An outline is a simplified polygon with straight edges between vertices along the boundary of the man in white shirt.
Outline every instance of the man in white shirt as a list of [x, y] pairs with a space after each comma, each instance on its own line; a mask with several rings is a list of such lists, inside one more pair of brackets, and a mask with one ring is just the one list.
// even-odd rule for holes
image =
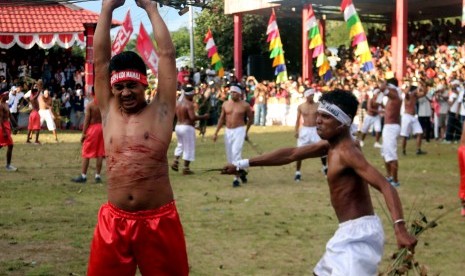
[[461, 103], [463, 100], [464, 89], [459, 80], [455, 80], [450, 82], [451, 88], [451, 92], [449, 96], [448, 102], [450, 107], [449, 110], [447, 122], [446, 137], [444, 143], [449, 143], [460, 140], [460, 138], [462, 127], [460, 123], [459, 110]]
[[206, 71], [206, 82], [209, 83], [210, 81], [214, 81], [216, 75], [216, 71], [213, 69], [212, 69], [211, 65], [209, 65], [207, 70]]
[[13, 134], [17, 134], [18, 130], [18, 121], [19, 115], [18, 106], [24, 95], [24, 94], [21, 90], [21, 86], [13, 86], [10, 90], [8, 101], [9, 108], [10, 112], [10, 120], [12, 127], [12, 132]]
[[423, 130], [423, 135], [426, 141], [426, 142], [430, 142], [432, 128], [431, 127], [432, 108], [431, 107], [432, 96], [430, 93], [426, 93], [423, 97], [418, 98], [418, 112], [417, 110], [418, 119]]

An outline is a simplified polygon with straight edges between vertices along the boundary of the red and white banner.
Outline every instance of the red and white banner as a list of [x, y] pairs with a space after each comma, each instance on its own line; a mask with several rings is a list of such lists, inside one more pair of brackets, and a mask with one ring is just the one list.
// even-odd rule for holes
[[158, 67], [158, 62], [159, 58], [154, 46], [152, 42], [150, 37], [141, 23], [140, 28], [139, 35], [137, 39], [137, 42], [136, 47], [139, 53], [142, 57], [152, 72], [152, 74], [157, 75]]
[[128, 10], [121, 28], [118, 32], [112, 46], [112, 56], [113, 56], [123, 51], [130, 39], [130, 37], [133, 31], [133, 27], [132, 22], [130, 15], [130, 10]]
[[67, 33], [45, 34], [20, 34], [0, 33], [0, 48], [4, 49], [8, 49], [12, 47], [16, 44], [21, 47], [25, 49], [30, 49], [37, 44], [40, 48], [44, 49], [48, 49], [52, 48], [57, 43], [60, 47], [68, 49], [77, 43], [79, 46], [84, 47], [85, 45], [85, 38], [83, 33]]

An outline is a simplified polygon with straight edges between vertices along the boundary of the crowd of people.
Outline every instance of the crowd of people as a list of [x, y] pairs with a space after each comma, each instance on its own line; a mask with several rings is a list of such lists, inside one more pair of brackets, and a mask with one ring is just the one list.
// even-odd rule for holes
[[[388, 31], [373, 33], [377, 47], [372, 48], [375, 70], [363, 73], [349, 49], [339, 48], [341, 59], [333, 69], [333, 78], [327, 82], [318, 79], [306, 80], [296, 76], [283, 83], [266, 80], [258, 81], [253, 75], [237, 79], [233, 70], [220, 79], [211, 67], [204, 70], [185, 67], [176, 71], [174, 47], [167, 28], [159, 14], [156, 1], [140, 0], [136, 3], [146, 11], [152, 25], [160, 56], [157, 87], [151, 90], [144, 61], [135, 52], [124, 52], [110, 58], [110, 28], [113, 11], [125, 2], [121, 0], [105, 0], [94, 37], [95, 63], [95, 95], [98, 105], [93, 102], [94, 95], [83, 92], [82, 73], [69, 62], [64, 69], [44, 57], [40, 75], [35, 82], [24, 60], [15, 72], [14, 58], [5, 68], [0, 91], [1, 147], [7, 146], [7, 171], [17, 171], [11, 163], [13, 147], [11, 135], [19, 131], [18, 114], [24, 110], [29, 114], [27, 142], [40, 144], [39, 135], [44, 121], [58, 142], [57, 127], [71, 128], [71, 112], [79, 118], [73, 127], [83, 130], [83, 153], [82, 174], [72, 181], [84, 183], [90, 158], [97, 158], [96, 182], [101, 182], [100, 173], [102, 158], [106, 156], [107, 170], [108, 202], [102, 205], [91, 247], [88, 275], [118, 274], [133, 275], [138, 267], [142, 274], [188, 275], [188, 264], [183, 232], [176, 207], [167, 169], [179, 171], [180, 159], [184, 161], [182, 171], [184, 175], [193, 174], [190, 165], [195, 159], [195, 128], [205, 137], [207, 125], [216, 125], [212, 140], [216, 141], [223, 126], [227, 164], [221, 172], [234, 175], [232, 186], [238, 187], [247, 182], [247, 169], [251, 166], [274, 166], [297, 162], [294, 181], [302, 181], [301, 162], [307, 158], [321, 158], [340, 228], [328, 244], [328, 250], [315, 268], [315, 273], [322, 275], [340, 270], [359, 275], [374, 275], [383, 252], [384, 233], [379, 218], [375, 215], [368, 190], [368, 183], [384, 194], [393, 221], [398, 245], [413, 250], [417, 240], [407, 232], [400, 201], [395, 188], [399, 186], [397, 144], [398, 136], [402, 136], [402, 154], [407, 155], [407, 138], [416, 137], [416, 155], [426, 154], [421, 147], [423, 140], [436, 139], [445, 143], [457, 143], [461, 136], [465, 113], [464, 97], [465, 63], [465, 45], [461, 38], [446, 32], [440, 27], [451, 23], [433, 21], [431, 25], [411, 24], [411, 39], [416, 39], [409, 48], [407, 75], [400, 86], [391, 71], [392, 55], [387, 45]], [[242, 159], [242, 148], [251, 126], [267, 126], [267, 106], [272, 102], [285, 105], [284, 122], [292, 108], [296, 107], [295, 135], [298, 147], [282, 149], [248, 159]], [[385, 177], [367, 162], [361, 150], [368, 133], [375, 135], [374, 147], [380, 147], [386, 169]], [[169, 167], [167, 150], [174, 130], [177, 137], [177, 145]], [[99, 143], [98, 155], [87, 155], [89, 149]], [[350, 231], [358, 231], [359, 239], [345, 238]], [[333, 254], [341, 245], [346, 254]], [[136, 233], [129, 242], [124, 233]], [[112, 244], [106, 240], [117, 236]], [[361, 247], [371, 249], [362, 254]], [[354, 135], [361, 135], [356, 143]], [[151, 236], [164, 237], [155, 240]], [[362, 259], [365, 265], [358, 266]]]

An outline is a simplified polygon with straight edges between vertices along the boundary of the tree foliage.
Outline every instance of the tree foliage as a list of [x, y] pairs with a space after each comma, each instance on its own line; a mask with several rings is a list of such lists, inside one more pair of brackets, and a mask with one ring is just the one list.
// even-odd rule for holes
[[176, 50], [176, 53], [177, 57], [184, 56], [190, 56], [190, 38], [189, 29], [186, 27], [182, 27], [177, 30], [173, 32], [171, 32], [171, 36]]

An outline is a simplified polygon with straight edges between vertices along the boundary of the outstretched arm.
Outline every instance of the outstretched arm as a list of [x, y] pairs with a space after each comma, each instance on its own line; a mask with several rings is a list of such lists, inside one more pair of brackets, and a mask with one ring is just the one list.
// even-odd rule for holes
[[174, 112], [176, 99], [176, 86], [177, 82], [176, 77], [177, 77], [175, 61], [175, 57], [176, 55], [174, 46], [168, 29], [165, 23], [159, 13], [156, 1], [150, 0], [136, 0], [137, 5], [145, 10], [147, 13], [152, 25], [154, 37], [157, 45], [157, 49], [159, 57], [158, 66], [158, 88], [155, 100], [158, 104], [165, 105], [168, 110]]
[[278, 149], [278, 150], [251, 158], [238, 161], [238, 164], [229, 164], [224, 167], [222, 173], [227, 174], [233, 174], [237, 172], [237, 169], [244, 169], [250, 166], [276, 166], [288, 164], [297, 161], [309, 158], [320, 157], [324, 156], [328, 154], [329, 147], [329, 143], [325, 140], [321, 140], [320, 142], [314, 144], [301, 147], [287, 148]]
[[102, 0], [102, 7], [94, 36], [93, 46], [94, 50], [94, 63], [95, 81], [94, 85], [97, 99], [99, 104], [99, 107], [103, 115], [107, 113], [109, 101], [112, 96], [110, 84], [110, 78], [109, 65], [111, 57], [111, 44], [110, 33], [113, 11], [124, 4], [125, 0]]

